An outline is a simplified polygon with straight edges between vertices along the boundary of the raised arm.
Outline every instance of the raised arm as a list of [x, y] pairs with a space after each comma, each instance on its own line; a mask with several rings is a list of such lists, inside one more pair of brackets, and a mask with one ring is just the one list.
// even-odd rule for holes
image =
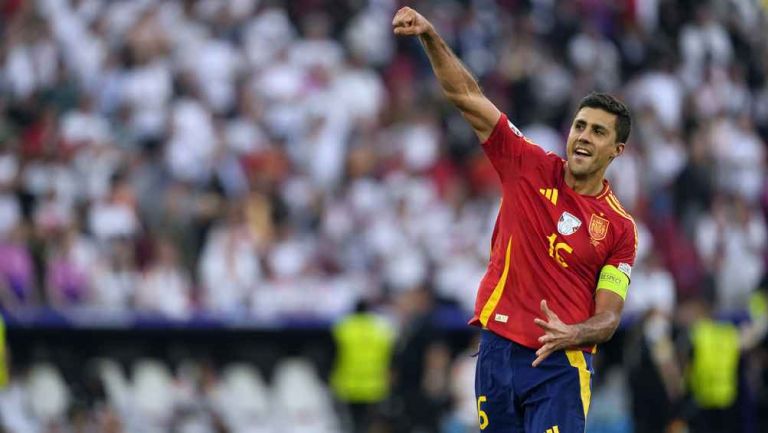
[[413, 9], [408, 7], [402, 7], [396, 14], [392, 22], [395, 34], [403, 36], [418, 36], [430, 61], [431, 65], [445, 95], [461, 112], [464, 117], [469, 123], [480, 140], [484, 142], [491, 134], [501, 114], [494, 104], [484, 96], [476, 80], [439, 35], [429, 21]]

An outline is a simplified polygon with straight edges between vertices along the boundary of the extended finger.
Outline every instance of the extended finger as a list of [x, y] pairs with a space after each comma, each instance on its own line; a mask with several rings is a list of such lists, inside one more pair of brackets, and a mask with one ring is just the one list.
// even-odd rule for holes
[[556, 329], [546, 321], [543, 320], [539, 318], [534, 318], [534, 323], [544, 330], [551, 330]]
[[552, 343], [548, 343], [543, 345], [534, 353], [538, 356], [539, 356], [545, 353], [550, 352], [554, 350], [554, 346]]
[[536, 367], [542, 363], [552, 352], [551, 350], [541, 351], [541, 348], [537, 353], [537, 357], [532, 363], [532, 367]]
[[394, 30], [394, 35], [407, 36], [419, 34], [418, 30], [414, 27], [410, 26], [412, 27], [395, 27]]
[[541, 303], [541, 309], [547, 317], [548, 319], [553, 320], [559, 320], [557, 315], [549, 309], [546, 300], [542, 300]]

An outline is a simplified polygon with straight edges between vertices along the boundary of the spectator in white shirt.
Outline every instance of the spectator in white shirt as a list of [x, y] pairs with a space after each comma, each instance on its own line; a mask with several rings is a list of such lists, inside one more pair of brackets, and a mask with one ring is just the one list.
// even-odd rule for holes
[[210, 231], [199, 263], [199, 270], [203, 292], [202, 305], [209, 311], [220, 313], [233, 313], [246, 311], [246, 303], [261, 278], [261, 269], [254, 237], [245, 221], [242, 206], [235, 204], [230, 207], [225, 221]]
[[173, 319], [182, 320], [188, 318], [192, 314], [191, 285], [191, 280], [180, 264], [178, 252], [172, 242], [167, 239], [161, 238], [155, 242], [154, 257], [142, 276], [137, 287], [136, 300], [136, 308], [140, 311], [158, 314]]
[[111, 313], [125, 311], [131, 306], [135, 290], [139, 280], [139, 274], [136, 264], [134, 246], [132, 242], [122, 239], [113, 242], [108, 255], [99, 265], [92, 267], [89, 300], [89, 305], [98, 309]]
[[713, 270], [719, 308], [732, 311], [746, 307], [750, 295], [757, 285], [765, 267], [763, 258], [768, 242], [765, 219], [762, 214], [757, 213], [751, 205], [738, 196], [726, 196], [722, 195], [714, 199], [711, 214], [707, 214], [699, 221], [696, 233], [696, 245], [707, 269]]
[[99, 240], [104, 241], [118, 237], [132, 237], [140, 231], [140, 223], [136, 207], [136, 203], [131, 186], [120, 176], [116, 176], [113, 180], [112, 190], [106, 199], [93, 202], [89, 210], [89, 227], [92, 234]]

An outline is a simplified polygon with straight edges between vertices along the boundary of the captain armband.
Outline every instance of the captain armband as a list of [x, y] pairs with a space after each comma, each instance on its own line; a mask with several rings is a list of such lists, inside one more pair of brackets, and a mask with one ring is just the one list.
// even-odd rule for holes
[[611, 265], [607, 265], [602, 268], [598, 281], [597, 288], [598, 290], [603, 289], [608, 290], [617, 294], [623, 299], [626, 300], [626, 296], [628, 291], [629, 282], [629, 277], [615, 266]]

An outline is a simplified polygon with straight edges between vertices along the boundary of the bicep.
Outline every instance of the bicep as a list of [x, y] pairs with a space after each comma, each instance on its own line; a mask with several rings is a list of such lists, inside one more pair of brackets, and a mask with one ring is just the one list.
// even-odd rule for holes
[[482, 94], [476, 94], [474, 95], [468, 95], [458, 98], [454, 101], [464, 117], [468, 122], [481, 142], [485, 142], [490, 136], [501, 115], [500, 110], [486, 97]]

